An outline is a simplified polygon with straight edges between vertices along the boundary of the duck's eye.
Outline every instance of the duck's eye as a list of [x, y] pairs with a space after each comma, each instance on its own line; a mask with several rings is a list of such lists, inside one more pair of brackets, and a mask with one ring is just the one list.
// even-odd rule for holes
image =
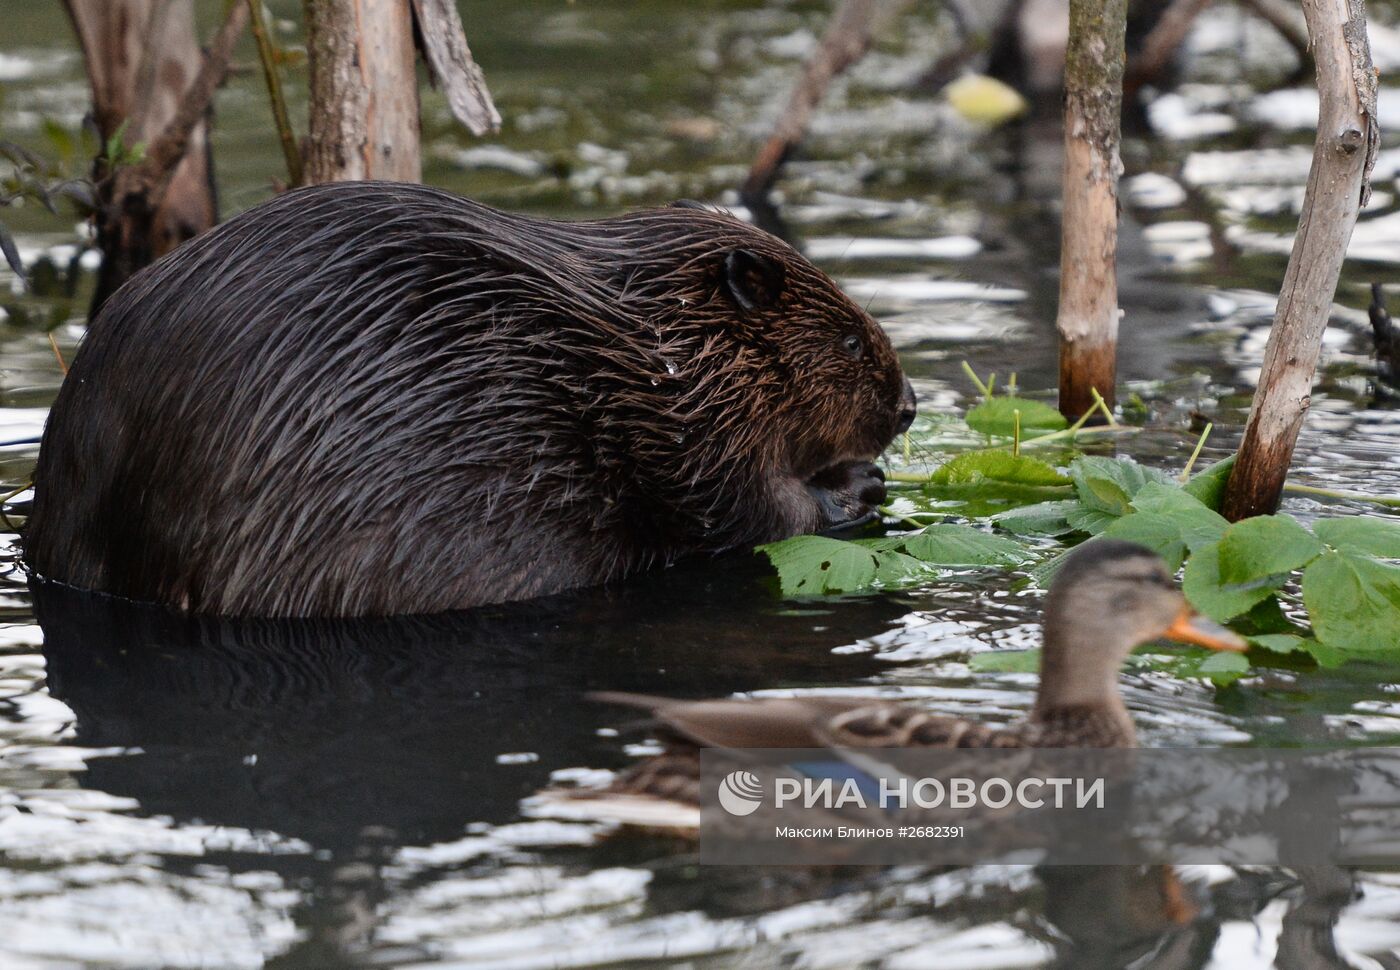
[[841, 340], [841, 346], [844, 351], [854, 358], [859, 358], [863, 351], [863, 344], [859, 336], [852, 334], [846, 334]]

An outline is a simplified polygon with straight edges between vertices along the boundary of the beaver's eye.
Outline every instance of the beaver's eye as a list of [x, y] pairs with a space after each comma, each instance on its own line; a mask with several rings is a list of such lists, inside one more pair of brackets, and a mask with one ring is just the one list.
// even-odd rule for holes
[[853, 357], [858, 358], [862, 355], [863, 345], [860, 337], [854, 334], [846, 334], [841, 341], [841, 345], [844, 350]]

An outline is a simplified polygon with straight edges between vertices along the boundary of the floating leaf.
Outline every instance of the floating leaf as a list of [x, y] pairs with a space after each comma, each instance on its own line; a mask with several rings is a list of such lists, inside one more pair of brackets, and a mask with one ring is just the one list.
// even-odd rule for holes
[[1194, 551], [1186, 566], [1183, 578], [1183, 590], [1194, 607], [1214, 620], [1224, 621], [1244, 613], [1269, 596], [1283, 583], [1285, 577], [1278, 577], [1276, 582], [1272, 579], [1248, 585], [1230, 585], [1223, 582], [1220, 573], [1220, 543], [1212, 543]]
[[1183, 679], [1208, 679], [1217, 687], [1228, 686], [1249, 671], [1248, 661], [1243, 655], [1231, 653], [1220, 653], [1199, 649], [1187, 649], [1167, 654], [1152, 652], [1136, 654], [1129, 658], [1129, 664], [1136, 669], [1145, 669]]
[[1230, 475], [1236, 461], [1236, 456], [1232, 455], [1212, 464], [1190, 478], [1182, 489], [1210, 509], [1219, 511]]
[[1208, 678], [1218, 686], [1225, 686], [1233, 682], [1248, 672], [1250, 664], [1243, 654], [1219, 652], [1204, 658], [1197, 667], [1198, 673]]
[[1124, 515], [1130, 511], [1132, 498], [1149, 482], [1169, 483], [1169, 478], [1164, 474], [1127, 459], [1113, 459], [1097, 456], [1080, 456], [1071, 463], [1069, 471], [1080, 499], [1086, 506], [1114, 515]]
[[1056, 500], [1043, 502], [996, 514], [991, 518], [996, 526], [1017, 535], [1041, 535], [1056, 536], [1075, 531], [1075, 527], [1068, 522], [1067, 514], [1082, 507], [1077, 500]]
[[790, 596], [857, 592], [878, 584], [894, 584], [924, 572], [925, 566], [916, 559], [897, 552], [875, 550], [857, 543], [810, 535], [796, 537], [758, 547], [777, 570], [783, 595]]
[[1075, 550], [1099, 540], [1092, 538], [1076, 546], [1066, 549], [1053, 556], [1041, 561], [1027, 571], [1027, 574], [1036, 585], [1041, 588], [1048, 588], [1067, 558]]
[[1322, 543], [1310, 532], [1289, 515], [1278, 514], [1252, 517], [1232, 525], [1221, 539], [1219, 548], [1220, 574], [1225, 583], [1233, 585], [1246, 584], [1286, 575], [1310, 562], [1324, 551]]
[[1357, 652], [1375, 652], [1400, 649], [1400, 568], [1346, 552], [1327, 551], [1304, 570], [1302, 586], [1304, 601], [1317, 636], [1325, 645]]
[[1268, 634], [1249, 638], [1251, 643], [1276, 654], [1285, 655], [1292, 653], [1302, 653], [1308, 655], [1321, 667], [1336, 667], [1346, 659], [1344, 653], [1314, 639], [1293, 634]]
[[1282, 654], [1305, 651], [1306, 639], [1300, 636], [1292, 634], [1266, 634], [1248, 638], [1251, 643], [1273, 653]]
[[1400, 520], [1364, 515], [1356, 515], [1343, 518], [1322, 519], [1313, 524], [1313, 531], [1324, 542], [1338, 550], [1389, 559], [1400, 559]]
[[1027, 558], [1025, 551], [1014, 541], [969, 527], [956, 525], [934, 525], [906, 538], [903, 547], [905, 552], [923, 562], [936, 565], [1018, 565]]
[[975, 431], [988, 435], [1012, 437], [1015, 432], [1016, 422], [1015, 414], [1019, 411], [1021, 432], [1026, 437], [1032, 432], [1048, 432], [1064, 429], [1069, 425], [1058, 410], [1042, 402], [1010, 396], [988, 398], [970, 410], [965, 417], [966, 424]]
[[1070, 480], [1044, 462], [1028, 456], [1016, 456], [1001, 451], [977, 451], [959, 455], [936, 470], [922, 489], [922, 496], [941, 502], [959, 502], [956, 506], [942, 505], [939, 509], [971, 517], [997, 514], [1018, 506], [1037, 504], [1069, 493]]
[[975, 672], [1037, 673], [1040, 667], [1040, 649], [1028, 649], [1026, 650], [994, 650], [973, 654], [968, 661], [969, 668]]
[[944, 94], [951, 106], [961, 115], [968, 120], [992, 126], [999, 125], [1024, 113], [1028, 106], [1026, 99], [1014, 88], [999, 80], [982, 74], [970, 73], [963, 75], [945, 86]]
[[942, 485], [990, 481], [1029, 486], [1069, 486], [1073, 481], [1042, 460], [1024, 455], [1016, 455], [1003, 451], [974, 451], [959, 455], [935, 470], [928, 481]]

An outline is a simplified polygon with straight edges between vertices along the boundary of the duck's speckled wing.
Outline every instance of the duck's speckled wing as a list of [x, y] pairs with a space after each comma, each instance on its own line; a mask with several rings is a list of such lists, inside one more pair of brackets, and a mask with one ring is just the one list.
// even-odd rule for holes
[[934, 715], [907, 705], [884, 703], [872, 703], [840, 713], [822, 723], [818, 736], [822, 747], [929, 748], [1019, 748], [1028, 746], [1028, 740], [1022, 732], [980, 724], [960, 718]]

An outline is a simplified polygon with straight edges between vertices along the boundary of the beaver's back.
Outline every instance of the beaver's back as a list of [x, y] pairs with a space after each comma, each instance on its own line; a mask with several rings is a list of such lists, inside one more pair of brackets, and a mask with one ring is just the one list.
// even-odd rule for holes
[[26, 561], [45, 578], [201, 613], [276, 616], [432, 612], [526, 597], [608, 580], [688, 555], [742, 547], [872, 514], [885, 492], [870, 461], [912, 417], [912, 393], [879, 326], [787, 244], [726, 215], [686, 208], [649, 210], [594, 222], [564, 223], [506, 214], [427, 187], [392, 183], [347, 183], [290, 191], [201, 236], [132, 278], [95, 318], [50, 413], [35, 474], [35, 501], [24, 539]]
[[[565, 291], [587, 302], [599, 285], [546, 228], [419, 186], [361, 183], [288, 193], [186, 245], [118, 291], [94, 322], [53, 405], [35, 474], [36, 499], [25, 537], [26, 559], [40, 575], [79, 586], [216, 613], [311, 614], [414, 612], [469, 605], [493, 588], [512, 587], [521, 594], [559, 586], [582, 565], [565, 556], [537, 562], [540, 548], [569, 548], [552, 534], [560, 523], [593, 519], [600, 496], [548, 478], [578, 465], [578, 442], [551, 420], [573, 404], [567, 352], [540, 353], [538, 326]], [[501, 496], [529, 487], [536, 523], [501, 522], [488, 511]], [[523, 560], [533, 563], [528, 580], [494, 575], [493, 561], [512, 571]], [[518, 481], [525, 460], [535, 482]], [[496, 516], [519, 512], [505, 501]]]

